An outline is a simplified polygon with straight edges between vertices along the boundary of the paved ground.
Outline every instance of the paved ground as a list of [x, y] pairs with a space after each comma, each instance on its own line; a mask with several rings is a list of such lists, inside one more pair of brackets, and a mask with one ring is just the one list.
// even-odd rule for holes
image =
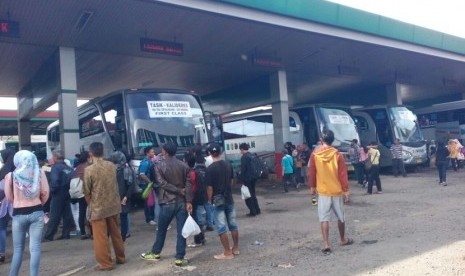
[[[240, 245], [241, 255], [230, 261], [216, 261], [211, 256], [220, 252], [220, 244], [215, 232], [207, 232], [208, 244], [199, 248], [188, 248], [186, 257], [190, 259], [190, 266], [184, 269], [173, 266], [175, 230], [170, 230], [160, 262], [145, 262], [137, 256], [150, 248], [155, 237], [155, 227], [143, 224], [143, 211], [137, 211], [132, 216], [132, 236], [126, 243], [127, 264], [117, 266], [112, 272], [94, 272], [91, 268], [95, 265], [91, 241], [72, 240], [43, 243], [41, 275], [217, 275], [230, 275], [465, 275], [465, 226], [464, 205], [465, 189], [464, 172], [455, 173], [448, 171], [448, 187], [437, 185], [436, 171], [427, 169], [417, 173], [412, 173], [406, 178], [397, 178], [387, 175], [381, 176], [384, 194], [366, 196], [363, 189], [352, 181], [352, 203], [346, 207], [347, 234], [355, 240], [354, 245], [343, 247], [338, 245], [336, 225], [331, 224], [330, 234], [333, 250], [332, 255], [324, 256], [321, 252], [321, 237], [316, 207], [311, 205], [308, 189], [282, 194], [281, 187], [268, 183], [261, 183], [258, 194], [263, 214], [254, 218], [247, 218], [245, 206], [238, 193], [235, 197], [240, 231]], [[25, 253], [22, 275], [28, 275], [29, 255]], [[0, 275], [7, 275], [9, 262], [0, 266]], [[11, 255], [11, 239], [7, 250]]]

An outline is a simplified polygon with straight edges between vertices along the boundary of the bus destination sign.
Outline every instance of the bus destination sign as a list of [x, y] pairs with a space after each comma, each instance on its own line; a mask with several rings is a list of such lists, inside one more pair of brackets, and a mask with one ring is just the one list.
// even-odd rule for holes
[[140, 38], [140, 50], [142, 51], [160, 54], [179, 56], [183, 56], [183, 44], [178, 43], [152, 39], [142, 38]]
[[4, 20], [0, 19], [0, 37], [19, 37], [19, 22]]

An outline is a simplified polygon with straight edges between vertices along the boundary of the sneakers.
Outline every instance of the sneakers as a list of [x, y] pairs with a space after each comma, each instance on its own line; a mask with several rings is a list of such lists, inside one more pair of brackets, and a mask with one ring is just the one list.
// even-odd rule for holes
[[144, 260], [151, 261], [155, 261], [160, 260], [161, 256], [160, 254], [156, 254], [149, 251], [150, 252], [143, 253], [139, 256]]
[[447, 183], [445, 182], [443, 182], [439, 184], [442, 184], [440, 185], [447, 186]]
[[185, 266], [188, 265], [188, 260], [186, 259], [179, 259], [175, 260], [175, 265], [179, 267]]
[[[173, 227], [170, 225], [169, 225], [168, 226], [167, 230], [169, 230]], [[158, 231], [158, 227], [157, 226], [156, 231]]]
[[150, 220], [148, 223], [148, 224], [153, 225], [157, 225], [157, 224], [154, 220]]

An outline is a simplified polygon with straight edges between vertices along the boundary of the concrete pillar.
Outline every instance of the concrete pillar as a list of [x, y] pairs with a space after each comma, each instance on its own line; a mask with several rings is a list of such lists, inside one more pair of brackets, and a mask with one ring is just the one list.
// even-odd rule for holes
[[77, 85], [76, 74], [75, 53], [74, 48], [59, 47], [59, 51], [60, 79], [61, 91], [58, 95], [60, 129], [60, 147], [66, 159], [74, 159], [74, 155], [80, 151], [78, 117], [77, 102]]
[[18, 131], [19, 149], [22, 150], [32, 150], [31, 139], [31, 126], [30, 119], [20, 119], [18, 122]]
[[397, 83], [388, 84], [386, 87], [386, 94], [387, 104], [396, 105], [401, 105], [402, 103], [402, 95], [401, 97], [402, 84], [395, 82]]
[[270, 86], [272, 102], [272, 114], [274, 130], [274, 138], [275, 160], [275, 165], [276, 175], [279, 179], [281, 176], [281, 167], [280, 163], [282, 156], [281, 152], [284, 147], [284, 143], [290, 140], [289, 115], [288, 96], [286, 72], [284, 71], [278, 71], [278, 72], [270, 76]]

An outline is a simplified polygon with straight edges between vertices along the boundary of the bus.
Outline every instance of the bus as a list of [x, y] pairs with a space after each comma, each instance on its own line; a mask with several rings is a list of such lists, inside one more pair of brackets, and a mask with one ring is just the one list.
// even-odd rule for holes
[[[347, 155], [352, 139], [359, 139], [355, 124], [350, 114], [350, 108], [336, 105], [322, 105], [308, 105], [298, 106], [290, 109], [289, 114], [289, 128], [290, 136], [289, 141], [296, 145], [305, 143], [311, 148], [316, 145], [320, 139], [322, 131], [326, 129], [332, 130], [335, 135], [335, 140], [333, 144], [338, 150], [344, 154], [347, 162], [349, 171], [353, 171], [353, 167], [348, 163], [349, 159]], [[271, 110], [256, 112], [231, 116], [224, 116], [223, 121], [223, 131], [226, 157], [232, 164], [236, 171], [240, 165], [240, 155], [239, 144], [246, 143], [250, 145], [250, 150], [255, 153], [266, 162], [271, 172], [275, 171], [275, 160], [274, 137], [274, 129]]]
[[[131, 164], [134, 168], [138, 167], [140, 161], [145, 157], [144, 148], [150, 146], [160, 150], [161, 145], [170, 141], [178, 145], [178, 154], [195, 144], [208, 144], [209, 136], [201, 102], [199, 96], [191, 92], [169, 89], [127, 89], [113, 92], [103, 97], [94, 99], [78, 108], [79, 132], [81, 150], [88, 150], [89, 145], [94, 142], [101, 142], [104, 146], [104, 155], [109, 156], [114, 150], [119, 150], [129, 154], [132, 158]], [[59, 122], [57, 121], [47, 127], [47, 153], [50, 158], [53, 150], [59, 149], [60, 141], [60, 135]]]
[[371, 142], [377, 142], [380, 153], [380, 167], [385, 167], [392, 166], [392, 155], [389, 149], [393, 143], [395, 138], [398, 138], [403, 146], [403, 161], [406, 166], [416, 166], [421, 165], [427, 162], [426, 142], [421, 131], [417, 121], [417, 116], [408, 107], [401, 105], [382, 105], [378, 106], [358, 108], [353, 110], [353, 114], [361, 140], [361, 145], [367, 145]]
[[427, 141], [438, 140], [446, 141], [449, 139], [465, 139], [465, 100], [437, 104], [433, 104], [432, 106], [421, 108], [415, 110], [419, 119], [418, 122], [422, 130]]

